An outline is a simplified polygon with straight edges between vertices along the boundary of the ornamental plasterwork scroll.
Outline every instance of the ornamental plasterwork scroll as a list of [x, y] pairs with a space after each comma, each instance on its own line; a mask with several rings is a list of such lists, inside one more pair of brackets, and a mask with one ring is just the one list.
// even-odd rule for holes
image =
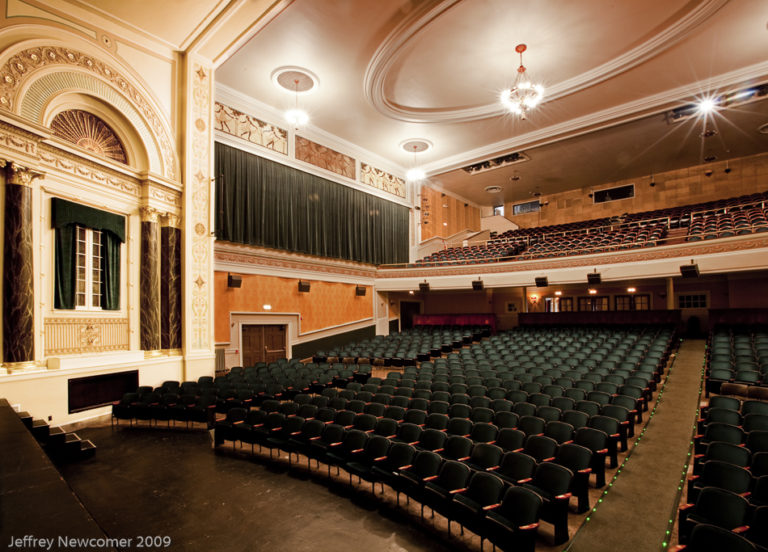
[[21, 136], [15, 128], [4, 124], [0, 124], [0, 145], [4, 146], [8, 148], [25, 154], [36, 155], [39, 139], [32, 139]]
[[24, 50], [10, 57], [0, 69], [0, 109], [13, 110], [24, 80], [37, 69], [56, 65], [73, 65], [86, 70], [108, 81], [124, 94], [137, 108], [149, 124], [160, 145], [163, 159], [165, 178], [176, 179], [177, 175], [173, 143], [161, 120], [143, 94], [116, 70], [102, 62], [74, 49], [55, 46], [44, 46]]
[[208, 123], [211, 106], [211, 86], [210, 71], [198, 63], [194, 63], [192, 78], [192, 102], [191, 117], [193, 124], [191, 131], [191, 198], [192, 208], [190, 213], [192, 226], [192, 247], [191, 280], [195, 285], [191, 288], [192, 334], [192, 349], [211, 349], [212, 343], [209, 328], [210, 304], [210, 283], [212, 242], [208, 225], [210, 218], [210, 192], [211, 130]]
[[39, 156], [42, 162], [49, 167], [75, 176], [89, 180], [97, 184], [104, 185], [119, 191], [138, 197], [140, 193], [140, 187], [138, 182], [134, 182], [116, 173], [107, 172], [98, 165], [89, 161], [80, 160], [76, 161], [74, 156], [69, 156], [42, 143], [39, 153]]
[[286, 130], [270, 124], [226, 105], [216, 102], [214, 109], [214, 128], [220, 131], [282, 154], [287, 155], [288, 151], [287, 131]]
[[397, 177], [366, 163], [361, 163], [360, 182], [371, 186], [402, 198], [406, 198], [406, 188], [405, 181], [401, 178]]

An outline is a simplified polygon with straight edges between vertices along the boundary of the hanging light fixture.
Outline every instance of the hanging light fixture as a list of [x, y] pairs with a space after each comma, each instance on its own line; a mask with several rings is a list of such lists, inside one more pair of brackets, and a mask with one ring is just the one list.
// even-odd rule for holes
[[407, 152], [412, 153], [413, 157], [413, 167], [407, 171], [406, 178], [409, 182], [417, 182], [426, 178], [426, 174], [424, 170], [418, 167], [417, 160], [417, 155], [431, 149], [432, 143], [428, 140], [420, 138], [413, 139], [410, 139], [400, 143], [400, 147]]
[[297, 130], [309, 122], [309, 115], [303, 110], [299, 109], [298, 105], [299, 85], [299, 79], [294, 79], [295, 104], [293, 109], [288, 110], [285, 115], [287, 122], [293, 126], [295, 130]]
[[501, 92], [500, 99], [501, 103], [512, 113], [519, 115], [521, 119], [525, 119], [528, 111], [538, 105], [543, 97], [544, 89], [542, 85], [538, 84], [533, 84], [530, 80], [522, 61], [522, 56], [528, 47], [524, 44], [520, 44], [516, 46], [515, 50], [520, 56], [520, 64], [517, 70], [517, 74], [514, 85], [511, 89], [506, 89]]

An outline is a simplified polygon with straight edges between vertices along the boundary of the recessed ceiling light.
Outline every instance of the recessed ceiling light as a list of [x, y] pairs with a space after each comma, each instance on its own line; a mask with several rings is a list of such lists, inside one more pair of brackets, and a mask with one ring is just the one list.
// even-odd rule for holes
[[497, 185], [492, 185], [494, 186], [488, 186], [484, 188], [485, 192], [492, 194], [494, 194], [502, 192], [502, 187]]
[[758, 127], [758, 132], [764, 134], [768, 134], [768, 123], [766, 123]]
[[319, 86], [319, 80], [317, 76], [307, 69], [295, 66], [284, 66], [275, 69], [271, 74], [272, 82], [279, 88], [289, 93], [302, 95], [314, 92]]
[[717, 102], [715, 98], [704, 98], [698, 102], [697, 107], [699, 112], [703, 114], [710, 113], [716, 108]]

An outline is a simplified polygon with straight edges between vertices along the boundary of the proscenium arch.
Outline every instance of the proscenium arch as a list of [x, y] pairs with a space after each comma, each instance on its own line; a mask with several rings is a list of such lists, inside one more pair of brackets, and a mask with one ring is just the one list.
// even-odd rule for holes
[[66, 92], [79, 91], [95, 97], [123, 112], [140, 137], [146, 151], [150, 171], [171, 180], [179, 180], [179, 166], [173, 138], [167, 123], [142, 87], [129, 78], [128, 74], [103, 61], [99, 55], [88, 54], [66, 46], [56, 45], [40, 45], [29, 47], [17, 45], [18, 51], [10, 49], [0, 55], [6, 60], [0, 67], [0, 109], [10, 110], [41, 125], [44, 117], [44, 106], [57, 95]]
[[127, 118], [124, 112], [119, 111], [112, 105], [103, 102], [100, 98], [80, 92], [66, 91], [50, 99], [44, 107], [42, 125], [49, 127], [56, 116], [66, 111], [75, 110], [80, 110], [88, 112], [102, 120], [115, 134], [121, 142], [127, 158], [127, 165], [137, 170], [144, 172], [150, 170], [146, 147], [134, 124]]

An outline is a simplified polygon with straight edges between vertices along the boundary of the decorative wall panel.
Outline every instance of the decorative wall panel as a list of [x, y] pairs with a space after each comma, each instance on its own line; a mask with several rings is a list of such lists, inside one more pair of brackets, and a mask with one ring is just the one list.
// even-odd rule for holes
[[86, 319], [70, 317], [62, 318], [57, 318], [44, 319], [44, 332], [45, 336], [44, 355], [48, 356], [68, 354], [91, 353], [124, 350], [129, 350], [129, 319], [101, 318], [90, 318]]
[[382, 170], [365, 163], [361, 163], [360, 182], [371, 186], [375, 188], [392, 194], [402, 198], [406, 198], [406, 185], [403, 179], [390, 174]]
[[351, 179], [355, 179], [355, 159], [349, 156], [317, 143], [296, 134], [295, 143], [295, 156], [297, 160], [303, 161], [332, 172]]
[[288, 151], [287, 131], [230, 107], [216, 102], [214, 114], [214, 125], [215, 129], [282, 154], [287, 155]]

